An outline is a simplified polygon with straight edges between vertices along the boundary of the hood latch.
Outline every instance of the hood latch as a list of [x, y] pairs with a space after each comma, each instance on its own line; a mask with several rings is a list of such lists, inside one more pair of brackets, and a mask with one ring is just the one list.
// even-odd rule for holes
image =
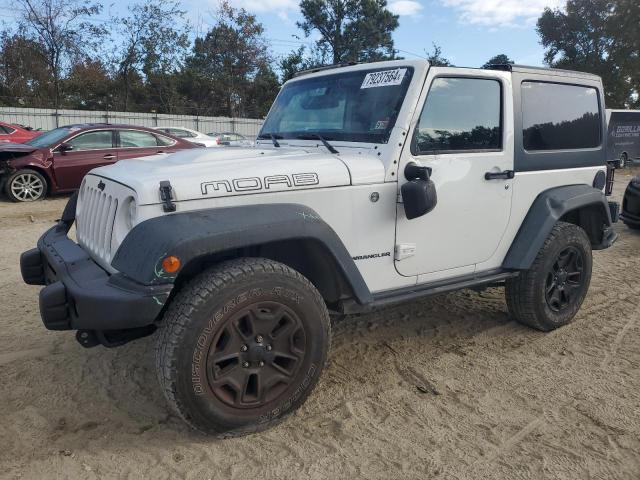
[[173, 196], [172, 185], [171, 187], [170, 181], [161, 181], [159, 191], [160, 189], [160, 197], [163, 203], [163, 211], [168, 213], [176, 211], [176, 204], [172, 201], [174, 197]]

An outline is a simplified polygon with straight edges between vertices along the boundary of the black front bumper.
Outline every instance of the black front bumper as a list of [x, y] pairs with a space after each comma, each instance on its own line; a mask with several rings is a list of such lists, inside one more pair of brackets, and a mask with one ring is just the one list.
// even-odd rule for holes
[[68, 226], [61, 222], [40, 237], [37, 248], [22, 253], [20, 261], [23, 279], [27, 284], [46, 285], [40, 292], [39, 300], [41, 316], [46, 328], [52, 330], [93, 330], [97, 331], [133, 329], [153, 324], [161, 311], [174, 285], [162, 285], [148, 286], [133, 281], [120, 274], [109, 274], [95, 262], [84, 249], [67, 237]]
[[636, 177], [631, 180], [626, 189], [625, 192], [622, 205], [622, 211], [619, 218], [626, 224], [636, 227], [640, 226], [640, 177]]

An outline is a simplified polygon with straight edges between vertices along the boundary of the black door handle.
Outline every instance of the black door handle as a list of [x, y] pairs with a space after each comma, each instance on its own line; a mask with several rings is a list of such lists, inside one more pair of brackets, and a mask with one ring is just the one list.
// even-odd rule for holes
[[514, 171], [512, 170], [503, 170], [505, 171], [495, 172], [486, 172], [484, 176], [485, 180], [504, 179], [513, 179], [514, 177]]

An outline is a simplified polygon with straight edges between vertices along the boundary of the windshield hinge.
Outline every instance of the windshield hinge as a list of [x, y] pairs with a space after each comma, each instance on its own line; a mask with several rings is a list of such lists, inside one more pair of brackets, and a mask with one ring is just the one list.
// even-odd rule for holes
[[174, 197], [173, 196], [172, 185], [171, 187], [170, 181], [160, 181], [160, 197], [163, 203], [163, 211], [168, 213], [169, 212], [176, 212], [176, 204], [172, 201]]

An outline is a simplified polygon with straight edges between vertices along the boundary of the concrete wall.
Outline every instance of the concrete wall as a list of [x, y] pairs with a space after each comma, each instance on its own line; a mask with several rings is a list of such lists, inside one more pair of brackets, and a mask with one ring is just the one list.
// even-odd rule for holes
[[9, 123], [15, 123], [25, 125], [37, 129], [48, 130], [61, 126], [78, 123], [104, 123], [138, 125], [150, 127], [159, 126], [180, 126], [197, 130], [206, 133], [236, 132], [249, 137], [254, 138], [258, 133], [263, 121], [258, 119], [219, 117], [202, 117], [190, 115], [178, 115], [147, 113], [71, 110], [61, 110], [30, 108], [0, 107], [0, 120]]

